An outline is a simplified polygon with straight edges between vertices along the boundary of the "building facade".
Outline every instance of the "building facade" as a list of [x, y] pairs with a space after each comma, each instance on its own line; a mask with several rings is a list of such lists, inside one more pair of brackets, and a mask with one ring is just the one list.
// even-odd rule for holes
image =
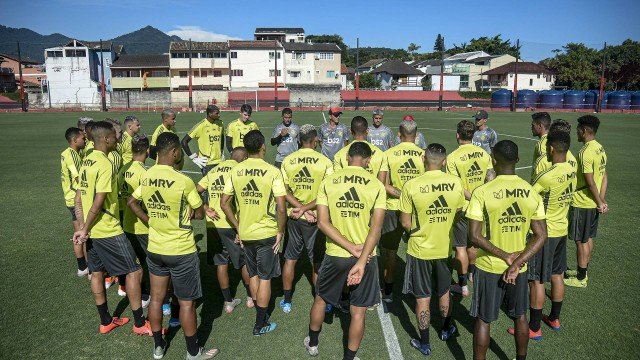
[[[548, 90], [553, 89], [555, 81], [555, 74], [541, 65], [530, 62], [517, 62], [517, 86], [518, 90]], [[485, 72], [488, 78], [490, 89], [495, 90], [500, 88], [513, 90], [515, 81], [516, 66], [515, 61]]]
[[112, 73], [112, 87], [114, 91], [121, 90], [137, 90], [141, 91], [150, 90], [169, 90], [171, 86], [171, 79], [169, 75], [170, 67], [169, 55], [165, 54], [163, 55], [122, 55], [115, 61], [111, 67]]
[[171, 42], [170, 47], [169, 61], [170, 75], [170, 86], [172, 91], [187, 91], [189, 88], [189, 61], [191, 61], [191, 67], [192, 71], [191, 75], [192, 89], [199, 90], [228, 90], [230, 87], [230, 69], [229, 48], [227, 42], [196, 42], [183, 41], [179, 42]]
[[284, 67], [284, 49], [279, 41], [273, 40], [255, 41], [257, 40], [230, 40], [228, 44], [230, 59], [230, 88], [234, 89], [253, 90], [261, 88], [273, 88], [275, 83], [276, 73], [276, 65], [277, 67], [278, 87], [284, 86], [284, 79], [282, 76], [286, 73]]
[[274, 40], [280, 42], [281, 44], [288, 43], [303, 43], [306, 41], [305, 32], [303, 28], [256, 28], [254, 35], [254, 40], [261, 41], [270, 40]]
[[284, 43], [285, 59], [284, 64], [285, 74], [284, 81], [286, 85], [299, 84], [334, 85], [340, 85], [341, 63], [341, 50], [336, 44], [324, 43]]

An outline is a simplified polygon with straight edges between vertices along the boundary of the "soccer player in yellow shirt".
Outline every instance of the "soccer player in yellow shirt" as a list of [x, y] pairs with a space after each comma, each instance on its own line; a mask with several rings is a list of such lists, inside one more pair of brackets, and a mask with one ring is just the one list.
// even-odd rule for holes
[[[198, 345], [197, 329], [196, 300], [202, 296], [198, 251], [196, 247], [191, 219], [204, 219], [203, 202], [196, 190], [194, 182], [187, 176], [174, 169], [174, 165], [181, 162], [182, 152], [179, 136], [170, 132], [166, 132], [159, 135], [156, 140], [158, 162], [150, 168], [142, 178], [140, 185], [128, 199], [128, 205], [138, 218], [149, 225], [149, 236], [147, 264], [149, 269], [152, 296], [148, 313], [154, 342], [154, 359], [161, 359], [165, 354], [167, 342], [162, 338], [162, 306], [170, 280], [180, 306], [180, 324], [184, 333], [187, 350], [186, 360], [209, 359], [217, 355], [219, 349], [206, 350]], [[145, 205], [147, 213], [143, 211], [140, 201]]]
[[242, 279], [247, 293], [247, 307], [253, 308], [254, 304], [250, 290], [248, 270], [244, 260], [244, 251], [236, 240], [237, 233], [228, 220], [220, 207], [220, 197], [234, 167], [248, 158], [245, 147], [237, 147], [231, 153], [231, 158], [220, 163], [203, 177], [197, 184], [197, 192], [202, 193], [207, 192], [208, 204], [205, 202], [207, 242], [207, 260], [210, 265], [215, 265], [218, 281], [224, 300], [224, 309], [226, 313], [231, 313], [241, 300], [232, 297], [229, 287], [229, 277], [228, 268], [231, 263], [236, 270], [241, 270]]
[[[203, 176], [223, 160], [224, 140], [224, 125], [220, 117], [220, 109], [215, 105], [209, 105], [206, 110], [206, 118], [197, 123], [183, 138], [181, 142], [183, 150], [188, 157], [201, 169]], [[189, 142], [193, 139], [197, 139], [198, 149], [198, 153], [193, 153], [189, 147]]]
[[[161, 114], [162, 123], [154, 130], [150, 143], [150, 158], [156, 161], [157, 153], [156, 144], [158, 136], [163, 133], [166, 132], [176, 133], [175, 127], [176, 121], [176, 115], [174, 111], [170, 109], [164, 109]], [[182, 160], [178, 165], [182, 164]]]
[[[476, 188], [493, 179], [495, 176], [490, 155], [485, 151], [472, 143], [473, 138], [476, 128], [475, 124], [467, 120], [463, 120], [457, 124], [456, 139], [459, 145], [457, 149], [452, 152], [447, 156], [446, 167], [446, 172], [460, 178], [464, 189], [465, 201], [462, 211], [466, 211], [472, 193]], [[470, 295], [467, 282], [474, 272], [477, 250], [469, 241], [468, 221], [462, 212], [454, 221], [453, 230], [453, 246], [455, 250], [455, 257], [457, 261], [458, 283], [451, 287], [452, 292], [461, 294], [466, 297]]]
[[417, 131], [417, 122], [403, 120], [399, 127], [399, 136], [401, 143], [385, 151], [384, 155], [388, 161], [389, 171], [386, 185], [387, 199], [385, 217], [379, 246], [384, 250], [384, 286], [382, 300], [388, 303], [393, 301], [393, 292], [397, 252], [404, 230], [398, 219], [400, 215], [399, 206], [399, 201], [401, 190], [406, 182], [421, 175], [425, 172], [424, 157], [424, 150], [418, 147], [415, 143]]
[[[74, 207], [76, 192], [78, 185], [78, 176], [81, 165], [81, 159], [80, 152], [84, 149], [86, 142], [84, 133], [80, 128], [71, 127], [66, 130], [65, 137], [69, 146], [61, 154], [61, 180], [63, 193], [66, 205], [71, 214], [72, 223], [74, 232], [78, 230], [79, 224]], [[84, 246], [80, 244], [74, 244], [73, 247], [77, 262], [77, 277], [88, 276], [89, 272], [84, 252]]]
[[[535, 161], [533, 165], [532, 182], [537, 176], [537, 175], [551, 168], [552, 164], [547, 158], [546, 154], [538, 157]], [[561, 131], [570, 134], [571, 132], [571, 124], [565, 120], [557, 119], [552, 122], [549, 128], [549, 132], [554, 131]], [[573, 154], [569, 149], [566, 156], [567, 163], [569, 163], [576, 172], [578, 168], [577, 164], [577, 160]]]
[[409, 234], [403, 293], [416, 296], [416, 313], [420, 338], [411, 340], [411, 345], [425, 355], [430, 355], [431, 351], [429, 336], [430, 318], [430, 302], [432, 294], [439, 296], [439, 307], [443, 322], [440, 338], [445, 341], [455, 334], [457, 329], [451, 321], [449, 288], [451, 281], [451, 271], [448, 265], [448, 261], [451, 244], [450, 234], [454, 219], [462, 208], [465, 202], [464, 190], [460, 178], [443, 172], [447, 155], [444, 146], [434, 143], [427, 146], [425, 161], [426, 173], [407, 182], [403, 188], [400, 200], [400, 221], [403, 227]]
[[344, 350], [343, 359], [354, 360], [364, 335], [366, 309], [380, 302], [380, 290], [378, 276], [378, 265], [375, 248], [379, 239], [386, 205], [386, 194], [384, 185], [366, 170], [372, 155], [371, 147], [365, 141], [356, 141], [348, 149], [348, 165], [325, 178], [322, 183], [316, 200], [318, 215], [318, 227], [327, 236], [326, 253], [319, 271], [316, 286], [316, 295], [311, 311], [308, 337], [304, 338], [304, 344], [309, 354], [315, 357], [318, 353], [319, 334], [325, 317], [325, 310], [327, 302], [338, 308], [343, 288], [346, 284], [350, 290], [349, 296], [351, 320], [349, 327], [347, 345]]
[[132, 144], [131, 144], [133, 136], [139, 133], [141, 128], [139, 120], [134, 116], [131, 115], [126, 117], [125, 118], [123, 123], [124, 127], [124, 131], [122, 135], [120, 153], [123, 159], [123, 163], [126, 164], [132, 161], [133, 156], [132, 151]]
[[86, 145], [81, 155], [83, 159], [87, 156], [92, 152], [94, 148], [94, 144], [92, 132], [93, 127], [96, 122], [92, 119], [88, 118], [91, 119], [87, 121], [84, 127], [84, 130], [86, 138]]
[[290, 218], [287, 223], [288, 240], [284, 254], [285, 260], [283, 271], [283, 287], [284, 297], [279, 304], [284, 313], [290, 313], [292, 304], [292, 291], [295, 274], [295, 266], [304, 248], [312, 266], [312, 286], [316, 283], [318, 269], [324, 255], [324, 234], [318, 230], [317, 221], [317, 216], [314, 210], [316, 206], [316, 199], [322, 180], [333, 172], [332, 163], [328, 158], [315, 150], [318, 142], [318, 134], [314, 125], [306, 124], [301, 126], [299, 131], [300, 149], [290, 154], [284, 158], [281, 167], [283, 178], [287, 192], [286, 198], [291, 207]]
[[235, 121], [228, 125], [226, 135], [226, 147], [230, 154], [234, 148], [243, 146], [243, 137], [250, 131], [255, 130], [259, 130], [258, 125], [250, 119], [253, 110], [249, 104], [242, 104], [240, 111], [240, 117]]
[[564, 283], [569, 286], [583, 288], [587, 286], [588, 277], [587, 272], [593, 249], [593, 240], [597, 234], [599, 215], [607, 213], [609, 208], [605, 198], [608, 185], [608, 174], [606, 170], [607, 160], [607, 155], [604, 148], [595, 138], [601, 121], [595, 116], [589, 114], [578, 118], [577, 135], [578, 141], [584, 143], [578, 156], [577, 187], [569, 213], [569, 238], [576, 242], [577, 250], [577, 273], [568, 273], [569, 277]]
[[539, 140], [536, 144], [534, 148], [533, 157], [533, 163], [541, 156], [546, 155], [546, 146], [547, 136], [551, 123], [551, 119], [550, 115], [546, 112], [538, 112], [531, 115], [532, 120], [531, 125], [531, 131], [533, 136], [539, 138]]
[[89, 268], [92, 272], [91, 287], [101, 320], [100, 333], [107, 333], [117, 327], [128, 323], [129, 319], [113, 317], [109, 314], [105, 291], [104, 276], [107, 271], [111, 276], [127, 275], [127, 293], [135, 322], [133, 330], [136, 335], [151, 335], [151, 330], [144, 316], [141, 301], [140, 283], [142, 271], [131, 244], [125, 236], [118, 220], [117, 175], [113, 171], [113, 165], [106, 154], [116, 150], [117, 140], [113, 125], [105, 121], [95, 122], [92, 130], [95, 146], [94, 150], [83, 160], [79, 178], [80, 180], [75, 200], [76, 213], [81, 224], [73, 239], [76, 244], [86, 242]]
[[[265, 138], [259, 130], [250, 130], [243, 138], [244, 146], [248, 153], [248, 159], [237, 165], [231, 173], [230, 181], [225, 182], [225, 188], [220, 200], [221, 209], [231, 224], [236, 229], [245, 251], [245, 260], [250, 278], [251, 291], [256, 300], [256, 319], [252, 335], [259, 336], [275, 330], [276, 324], [268, 321], [267, 309], [271, 295], [271, 279], [280, 276], [281, 272], [279, 258], [280, 247], [287, 221], [285, 196], [286, 192], [281, 172], [272, 165], [263, 160], [266, 152]], [[231, 203], [234, 198], [237, 205], [237, 214], [232, 210]]]
[[[477, 188], [473, 193], [466, 212], [473, 241], [479, 248], [474, 277], [474, 284], [470, 315], [476, 318], [473, 339], [473, 359], [486, 359], [486, 354], [490, 341], [490, 323], [498, 319], [501, 305], [506, 302], [508, 315], [514, 322], [517, 360], [526, 360], [529, 332], [526, 313], [528, 306], [527, 268], [525, 263], [542, 248], [547, 239], [544, 205], [543, 201], [530, 184], [515, 174], [515, 165], [519, 161], [517, 145], [508, 139], [497, 142], [493, 149], [492, 158], [497, 177], [493, 180]], [[484, 220], [490, 223], [490, 241], [481, 233]], [[527, 234], [530, 228], [534, 234], [527, 244]]]

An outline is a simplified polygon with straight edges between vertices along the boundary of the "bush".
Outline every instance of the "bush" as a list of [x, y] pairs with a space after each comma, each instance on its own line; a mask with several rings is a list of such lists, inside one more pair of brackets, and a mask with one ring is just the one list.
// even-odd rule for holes
[[460, 96], [466, 99], [491, 99], [492, 92], [487, 92], [467, 91], [460, 91], [458, 92]]

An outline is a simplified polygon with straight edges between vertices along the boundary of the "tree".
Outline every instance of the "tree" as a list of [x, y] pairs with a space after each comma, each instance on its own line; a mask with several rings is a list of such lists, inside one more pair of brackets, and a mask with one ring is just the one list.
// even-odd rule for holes
[[556, 85], [565, 86], [575, 89], [584, 90], [592, 89], [598, 87], [598, 71], [601, 58], [599, 51], [588, 47], [581, 43], [570, 43], [562, 47], [562, 51], [556, 53], [555, 57], [542, 60], [541, 64], [556, 73]]
[[441, 34], [438, 34], [436, 39], [435, 42], [433, 49], [436, 52], [443, 52], [445, 51], [445, 47], [444, 38]]
[[430, 91], [432, 86], [431, 76], [427, 75], [422, 78], [421, 83], [423, 90], [428, 91]]
[[360, 88], [369, 89], [376, 89], [380, 88], [381, 82], [376, 79], [373, 73], [365, 73], [360, 75], [360, 77], [359, 84]]
[[[606, 52], [607, 60], [605, 70], [605, 78], [607, 81], [607, 88], [614, 90], [623, 89], [632, 90], [636, 90], [640, 89], [640, 42], [627, 39], [620, 45], [607, 47]], [[602, 59], [602, 50], [600, 56]]]
[[412, 42], [413, 43], [410, 43], [407, 50], [411, 55], [412, 60], [415, 60], [416, 54], [417, 56], [417, 51], [422, 47], [418, 45]]
[[343, 37], [337, 34], [330, 35], [332, 34], [322, 34], [320, 35], [310, 35], [306, 36], [306, 40], [315, 43], [332, 43], [336, 44], [340, 47], [341, 51], [342, 62], [346, 64], [352, 68], [355, 63], [355, 58], [352, 65], [349, 56], [349, 50], [348, 46], [344, 42]]
[[459, 45], [454, 44], [453, 48], [448, 51], [453, 54], [476, 51], [483, 51], [492, 55], [499, 55], [508, 54], [519, 58], [519, 49], [514, 45], [512, 45], [510, 39], [504, 40], [501, 38], [501, 34], [491, 37], [484, 36], [477, 39], [473, 37], [468, 43], [464, 42]]

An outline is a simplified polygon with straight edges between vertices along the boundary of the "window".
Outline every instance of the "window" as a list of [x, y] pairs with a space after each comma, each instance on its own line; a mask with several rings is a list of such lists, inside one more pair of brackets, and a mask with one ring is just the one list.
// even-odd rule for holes
[[214, 58], [227, 58], [227, 53], [223, 52], [218, 52], [214, 53]]
[[186, 78], [188, 76], [188, 72], [186, 71], [179, 71], [179, 77], [182, 78]]
[[[269, 58], [270, 60], [274, 59], [274, 52], [269, 52]], [[277, 58], [280, 59], [281, 59], [281, 54], [279, 51], [277, 54]]]
[[537, 78], [540, 79], [541, 78], [541, 74], [537, 74]]
[[61, 51], [47, 51], [47, 57], [63, 57], [63, 52]]
[[213, 53], [200, 53], [200, 58], [213, 58]]
[[469, 86], [469, 75], [460, 75], [460, 88], [468, 88]]
[[293, 78], [297, 78], [301, 77], [301, 72], [299, 71], [291, 71], [289, 72], [291, 77]]
[[199, 53], [195, 52], [193, 52], [191, 56], [193, 58], [199, 58]]
[[189, 57], [188, 53], [178, 52], [180, 53], [172, 53], [171, 56], [173, 58], [187, 58]]
[[213, 76], [216, 77], [221, 77], [222, 75], [222, 71], [220, 70], [213, 70]]
[[334, 78], [335, 76], [335, 71], [331, 70], [328, 70], [326, 73], [326, 77], [329, 78]]
[[529, 82], [529, 86], [533, 86], [533, 79], [530, 79]]
[[152, 71], [151, 72], [151, 77], [168, 77], [168, 70], [154, 70]]
[[208, 70], [204, 69], [201, 69], [200, 72], [200, 76], [203, 77], [207, 77], [208, 75]]
[[334, 54], [332, 53], [325, 52], [321, 52], [316, 54], [316, 58], [320, 60], [333, 60], [334, 58]]
[[295, 41], [295, 39], [289, 39], [290, 44], [291, 43], [294, 43]]
[[[269, 77], [274, 77], [275, 72], [272, 68], [270, 71], [269, 69]], [[278, 76], [282, 76], [281, 71], [282, 70], [278, 70]]]
[[66, 57], [86, 57], [86, 52], [85, 50], [71, 49], [66, 49], [65, 52]]
[[306, 53], [298, 53], [294, 52], [293, 54], [292, 52], [292, 58], [295, 60], [302, 60], [306, 59]]
[[230, 58], [237, 58], [237, 52], [233, 51], [235, 52], [231, 52], [230, 54]]
[[231, 76], [238, 77], [244, 76], [243, 75], [243, 70], [239, 69], [240, 70], [231, 70]]

